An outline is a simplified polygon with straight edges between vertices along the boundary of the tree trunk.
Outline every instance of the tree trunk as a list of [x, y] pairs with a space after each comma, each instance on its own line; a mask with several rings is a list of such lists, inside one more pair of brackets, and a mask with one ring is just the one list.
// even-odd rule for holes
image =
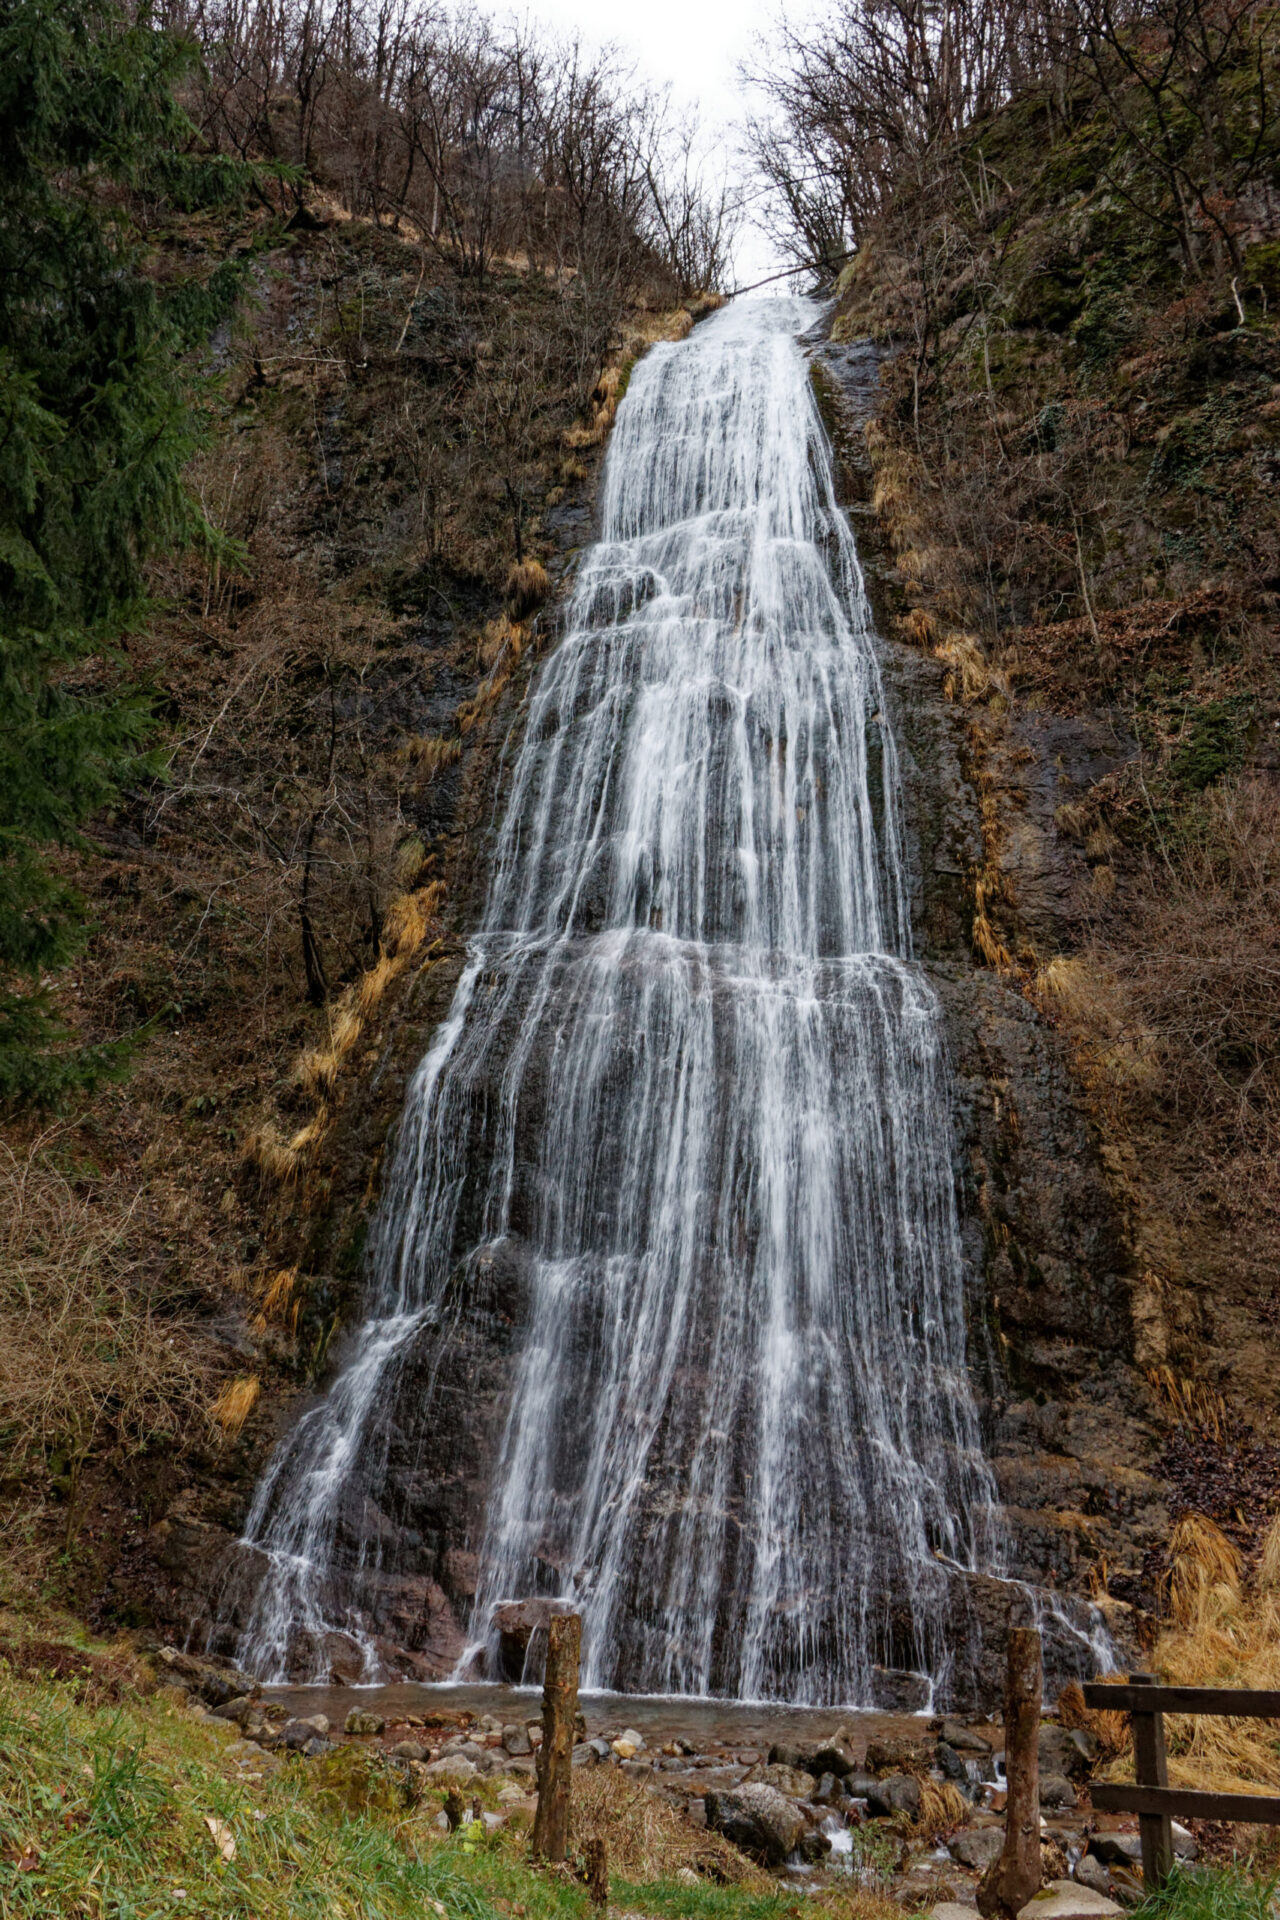
[[581, 1624], [578, 1614], [552, 1614], [548, 1623], [548, 1642], [543, 1693], [543, 1737], [537, 1761], [538, 1799], [532, 1835], [533, 1852], [551, 1862], [562, 1862], [567, 1854], [572, 1751], [577, 1711]]
[[1039, 1816], [1038, 1746], [1042, 1686], [1041, 1641], [1038, 1630], [1030, 1628], [1009, 1629], [1004, 1713], [1007, 1784], [1006, 1830], [1003, 1851], [981, 1881], [977, 1897], [978, 1911], [989, 1920], [1015, 1915], [1040, 1889], [1042, 1879]]

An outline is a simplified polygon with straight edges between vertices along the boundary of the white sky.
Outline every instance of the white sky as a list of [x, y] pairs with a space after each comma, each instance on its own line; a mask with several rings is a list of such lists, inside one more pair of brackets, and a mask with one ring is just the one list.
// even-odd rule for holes
[[[660, 85], [670, 84], [674, 101], [682, 108], [697, 107], [711, 153], [734, 164], [737, 131], [750, 106], [737, 74], [740, 62], [753, 58], [755, 36], [768, 33], [779, 11], [779, 0], [629, 0], [625, 7], [614, 0], [529, 0], [528, 12], [536, 20], [562, 32], [578, 31], [584, 40], [599, 46], [614, 43], [635, 66], [638, 75]], [[744, 283], [764, 275], [780, 265], [760, 231], [745, 222], [737, 248], [738, 278]], [[800, 20], [813, 11], [819, 0], [788, 0], [788, 17]]]

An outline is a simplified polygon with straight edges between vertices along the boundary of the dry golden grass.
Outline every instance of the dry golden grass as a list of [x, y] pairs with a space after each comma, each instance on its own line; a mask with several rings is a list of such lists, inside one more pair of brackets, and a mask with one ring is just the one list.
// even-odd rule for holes
[[958, 630], [950, 630], [934, 648], [934, 655], [948, 667], [943, 683], [946, 696], [964, 705], [971, 705], [998, 697], [1007, 698], [1009, 693], [1008, 677], [989, 663], [974, 635]]
[[261, 1394], [261, 1381], [255, 1376], [240, 1376], [224, 1384], [211, 1409], [211, 1417], [226, 1439], [234, 1439], [241, 1433]]
[[258, 1311], [251, 1324], [252, 1331], [260, 1336], [273, 1326], [291, 1333], [296, 1330], [301, 1302], [298, 1285], [298, 1268], [292, 1267], [279, 1270], [267, 1277], [262, 1287]]
[[919, 1813], [914, 1823], [916, 1833], [925, 1838], [940, 1840], [956, 1831], [968, 1821], [971, 1809], [957, 1787], [950, 1781], [940, 1783], [927, 1778], [921, 1780], [921, 1801]]
[[410, 764], [419, 770], [428, 780], [442, 769], [457, 763], [461, 757], [462, 743], [459, 738], [415, 735], [406, 738], [397, 750], [396, 758], [403, 764]]
[[[1170, 1542], [1169, 1620], [1156, 1645], [1153, 1664], [1167, 1683], [1280, 1689], [1280, 1526], [1279, 1516], [1269, 1529], [1254, 1579], [1246, 1583], [1241, 1554], [1211, 1520], [1191, 1513], [1178, 1522]], [[1221, 1791], [1280, 1790], [1280, 1727], [1274, 1722], [1170, 1714], [1165, 1718], [1171, 1784]], [[1115, 1761], [1105, 1777], [1132, 1776], [1131, 1762]]]
[[654, 1794], [646, 1781], [633, 1781], [612, 1767], [575, 1772], [572, 1801], [572, 1831], [575, 1850], [592, 1838], [606, 1841], [610, 1874], [636, 1882], [672, 1877], [683, 1866], [708, 1879], [762, 1892], [771, 1890], [775, 1883], [721, 1835], [698, 1829], [668, 1801]]
[[508, 574], [504, 588], [504, 603], [509, 620], [515, 623], [526, 623], [549, 598], [551, 591], [550, 579], [544, 567], [538, 561], [524, 561], [512, 567]]
[[[1093, 1733], [1100, 1743], [1100, 1759], [1103, 1763], [1126, 1752], [1130, 1745], [1129, 1715], [1119, 1710], [1097, 1710], [1086, 1707], [1081, 1686], [1073, 1681], [1064, 1688], [1058, 1699], [1057, 1710], [1060, 1724], [1067, 1729], [1080, 1728]], [[1103, 1676], [1103, 1684], [1125, 1684], [1127, 1675], [1117, 1673]]]

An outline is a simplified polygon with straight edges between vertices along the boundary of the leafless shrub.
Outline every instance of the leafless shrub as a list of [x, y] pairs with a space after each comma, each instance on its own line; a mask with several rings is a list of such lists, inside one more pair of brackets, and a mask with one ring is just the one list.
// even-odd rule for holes
[[113, 1447], [126, 1457], [158, 1443], [180, 1443], [203, 1422], [212, 1391], [213, 1372], [196, 1326], [175, 1312], [139, 1253], [153, 1196], [97, 1174], [71, 1175], [58, 1165], [75, 1136], [58, 1127], [20, 1147], [0, 1140], [0, 1427], [6, 1435], [7, 1476], [34, 1498], [36, 1489], [54, 1487], [66, 1501], [68, 1531], [72, 1526], [82, 1470], [91, 1454]]

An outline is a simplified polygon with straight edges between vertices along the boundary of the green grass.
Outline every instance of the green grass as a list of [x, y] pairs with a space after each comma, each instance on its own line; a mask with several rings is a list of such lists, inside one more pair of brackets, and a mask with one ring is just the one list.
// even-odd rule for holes
[[1280, 1875], [1257, 1879], [1239, 1867], [1229, 1866], [1221, 1869], [1177, 1867], [1165, 1887], [1150, 1896], [1134, 1911], [1133, 1920], [1273, 1920], [1273, 1907]]

